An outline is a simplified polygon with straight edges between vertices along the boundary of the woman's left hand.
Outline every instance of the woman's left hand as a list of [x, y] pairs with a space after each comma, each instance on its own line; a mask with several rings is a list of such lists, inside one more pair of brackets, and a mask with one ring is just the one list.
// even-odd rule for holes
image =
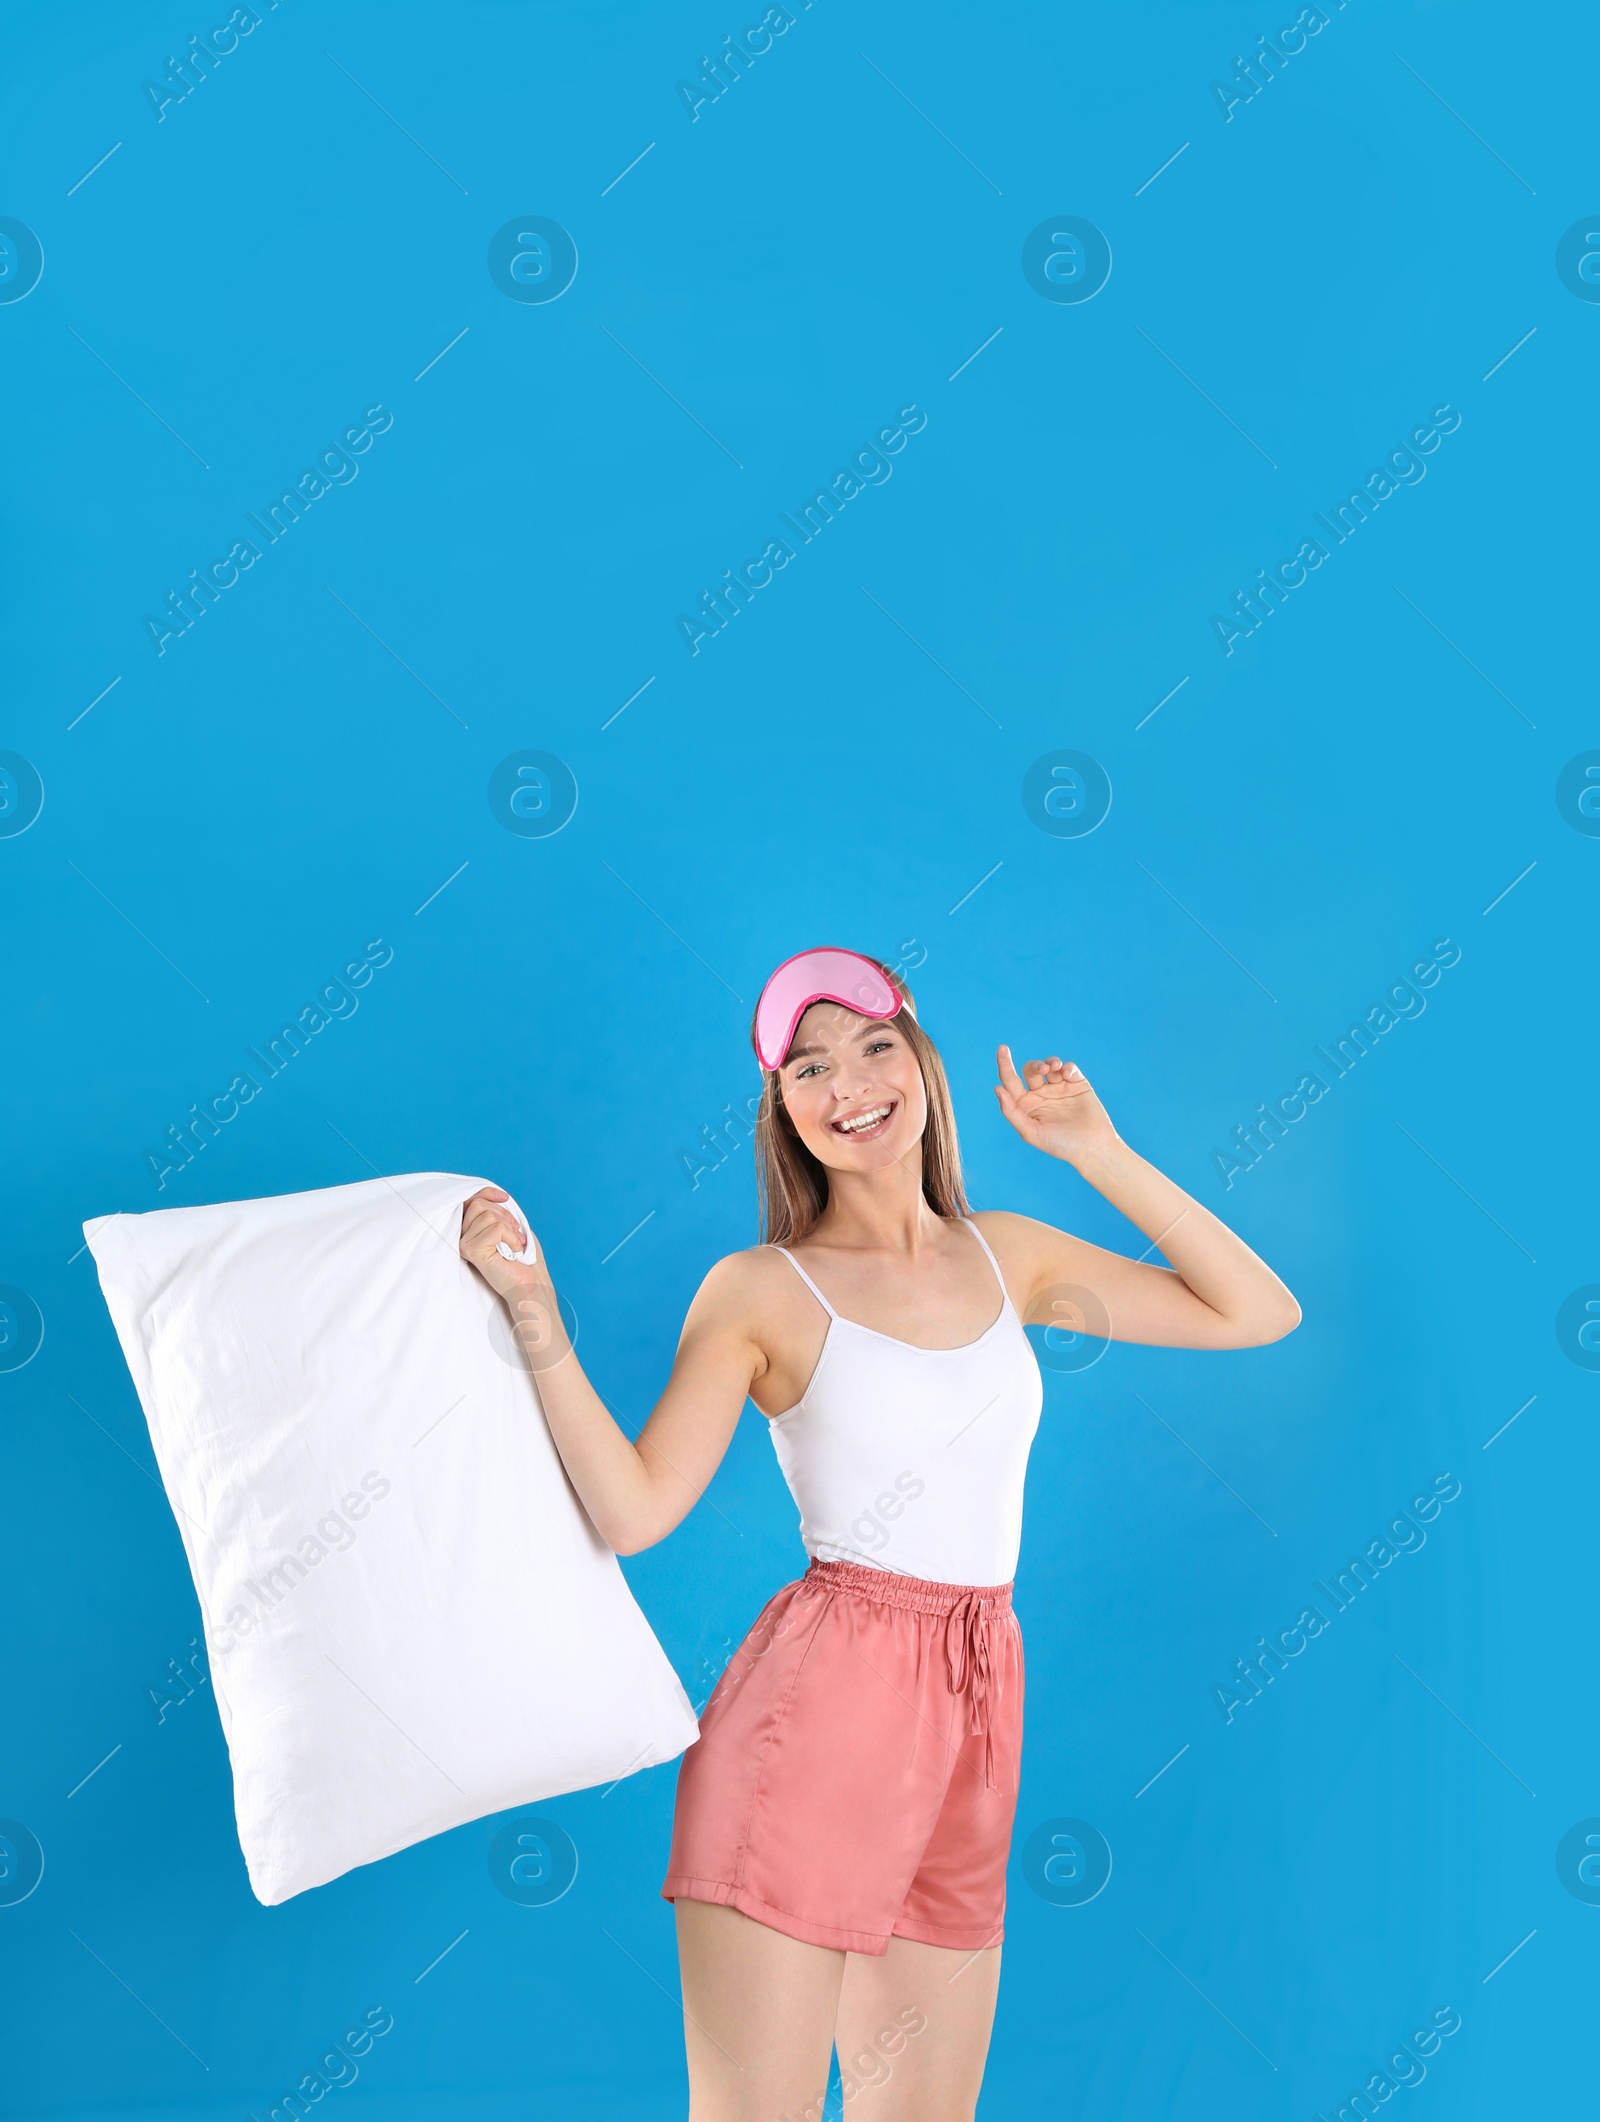
[[1075, 1163], [1085, 1156], [1116, 1146], [1119, 1138], [1101, 1102], [1075, 1063], [1055, 1057], [1024, 1062], [1020, 1076], [1008, 1046], [1000, 1045], [997, 1055], [1000, 1083], [994, 1086], [1002, 1111], [1019, 1134], [1033, 1146], [1058, 1159]]

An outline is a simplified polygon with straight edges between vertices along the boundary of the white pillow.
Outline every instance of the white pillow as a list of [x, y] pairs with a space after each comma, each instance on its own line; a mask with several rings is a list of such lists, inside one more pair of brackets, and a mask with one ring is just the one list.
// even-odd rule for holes
[[94, 1219], [84, 1225], [188, 1556], [210, 1647], [211, 1677], [233, 1766], [236, 1822], [253, 1892], [268, 1905], [478, 1816], [619, 1778], [677, 1755], [698, 1736], [690, 1701], [568, 1481], [501, 1303], [457, 1254], [461, 1205], [484, 1181], [423, 1173], [274, 1198]]

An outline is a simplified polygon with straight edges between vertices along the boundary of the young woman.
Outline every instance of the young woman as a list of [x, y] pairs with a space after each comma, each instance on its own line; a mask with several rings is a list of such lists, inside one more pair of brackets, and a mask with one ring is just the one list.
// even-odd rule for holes
[[1078, 1066], [1055, 1057], [1017, 1067], [1000, 1045], [996, 1096], [1006, 1118], [1033, 1147], [1070, 1164], [1157, 1246], [1170, 1266], [1133, 1260], [1011, 1211], [967, 1212], [949, 1086], [899, 975], [858, 953], [821, 948], [786, 961], [766, 984], [751, 1032], [764, 1077], [755, 1141], [767, 1242], [717, 1262], [690, 1305], [669, 1384], [635, 1441], [616, 1425], [567, 1344], [544, 1256], [493, 1188], [466, 1204], [460, 1250], [507, 1302], [534, 1357], [545, 1414], [575, 1489], [604, 1540], [627, 1555], [665, 1538], [710, 1483], [749, 1397], [767, 1419], [812, 1563], [771, 1600], [722, 1676], [681, 1765], [665, 1897], [675, 1902], [693, 2122], [818, 2122], [834, 2042], [848, 2079], [873, 2083], [872, 2122], [966, 2122], [975, 2112], [997, 1994], [1007, 1858], [1020, 1766], [1024, 1660], [1011, 1596], [1028, 1450], [1040, 1415], [1043, 1384], [1023, 1324], [1067, 1326], [1133, 1342], [1215, 1349], [1262, 1345], [1290, 1332], [1301, 1315], [1287, 1288], [1234, 1233], [1126, 1145]]

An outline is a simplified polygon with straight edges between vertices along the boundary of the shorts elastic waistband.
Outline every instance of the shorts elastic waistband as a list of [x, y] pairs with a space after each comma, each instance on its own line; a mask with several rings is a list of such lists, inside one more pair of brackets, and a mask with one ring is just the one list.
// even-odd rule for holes
[[977, 1599], [1000, 1614], [1011, 1611], [1013, 1583], [998, 1585], [952, 1584], [922, 1579], [858, 1564], [812, 1559], [802, 1582], [820, 1587], [848, 1591], [887, 1605], [933, 1615], [947, 1615], [970, 1599]]

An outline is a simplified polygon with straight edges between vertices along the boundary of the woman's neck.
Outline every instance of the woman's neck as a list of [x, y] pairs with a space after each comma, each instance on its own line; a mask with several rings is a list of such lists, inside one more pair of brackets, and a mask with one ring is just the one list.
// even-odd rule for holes
[[829, 1170], [829, 1201], [808, 1237], [821, 1244], [848, 1250], [888, 1252], [910, 1258], [919, 1253], [939, 1229], [940, 1221], [923, 1194], [921, 1148], [920, 1141], [909, 1157], [881, 1171], [865, 1173]]

